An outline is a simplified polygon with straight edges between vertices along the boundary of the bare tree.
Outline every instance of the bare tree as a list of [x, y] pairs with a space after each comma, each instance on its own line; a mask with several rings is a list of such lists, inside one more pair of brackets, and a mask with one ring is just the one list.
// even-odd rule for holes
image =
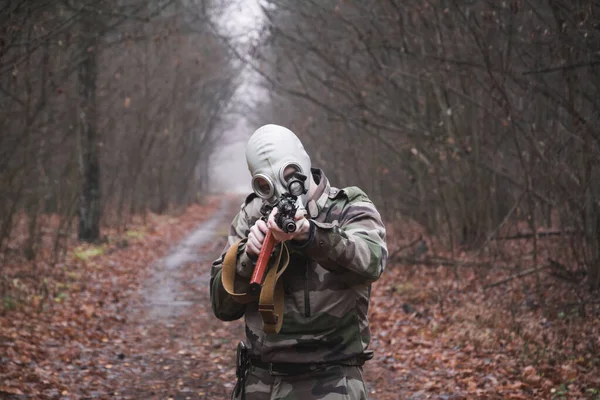
[[[429, 230], [447, 238], [449, 246], [483, 246], [512, 222], [526, 217], [537, 250], [537, 230], [551, 224], [560, 231], [578, 231], [586, 238], [574, 246], [581, 259], [578, 268], [587, 271], [590, 287], [599, 288], [598, 174], [600, 151], [598, 144], [600, 33], [595, 27], [600, 22], [600, 5], [589, 1], [493, 1], [465, 2], [456, 0], [420, 1], [310, 1], [272, 0], [263, 5], [268, 25], [251, 62], [283, 100], [274, 106], [273, 118], [296, 129], [304, 137], [320, 165], [326, 168], [342, 185], [354, 182], [366, 188], [388, 216], [407, 215], [423, 223]], [[357, 169], [356, 158], [362, 159]]]
[[[34, 259], [40, 243], [51, 235], [58, 251], [77, 228], [80, 240], [98, 241], [104, 226], [126, 227], [131, 217], [148, 211], [163, 212], [197, 201], [206, 190], [208, 160], [220, 137], [216, 128], [237, 85], [239, 67], [233, 62], [230, 50], [210, 30], [211, 18], [221, 14], [222, 4], [206, 0], [184, 1], [177, 0], [77, 1], [42, 2], [9, 0], [0, 7], [0, 127], [0, 238], [0, 248], [6, 251], [8, 242], [26, 236], [23, 248], [28, 258]], [[49, 224], [59, 218], [58, 226]]]

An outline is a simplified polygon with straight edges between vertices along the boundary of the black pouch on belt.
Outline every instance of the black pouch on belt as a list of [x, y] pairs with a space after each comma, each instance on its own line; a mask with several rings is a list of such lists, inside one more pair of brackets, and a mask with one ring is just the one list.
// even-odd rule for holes
[[236, 399], [243, 400], [245, 399], [245, 381], [248, 363], [249, 363], [248, 349], [243, 341], [240, 341], [237, 346], [236, 359], [236, 373], [237, 381], [233, 391], [231, 399], [234, 400]]

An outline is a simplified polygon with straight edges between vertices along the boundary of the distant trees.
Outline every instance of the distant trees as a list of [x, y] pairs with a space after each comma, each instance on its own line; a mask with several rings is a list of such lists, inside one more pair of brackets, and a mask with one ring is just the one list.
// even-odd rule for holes
[[588, 0], [480, 1], [445, 0], [319, 1], [270, 0], [262, 4], [267, 20], [262, 43], [253, 54], [253, 64], [275, 90], [271, 113], [274, 120], [300, 132], [312, 152], [315, 164], [324, 167], [339, 186], [356, 183], [364, 187], [388, 216], [409, 215], [448, 239], [448, 245], [482, 246], [512, 220], [525, 219], [532, 233], [552, 224], [562, 231], [577, 232], [575, 236], [565, 236], [564, 245], [576, 254], [592, 288], [600, 287], [600, 38], [600, 3]]
[[124, 226], [131, 215], [151, 211], [160, 212], [195, 201], [204, 188], [208, 158], [219, 138], [215, 127], [236, 87], [238, 70], [231, 61], [229, 50], [210, 32], [208, 20], [221, 12], [219, 4], [201, 0], [105, 1], [78, 0], [46, 1], [8, 0], [0, 8], [0, 181], [0, 250], [4, 250], [17, 225], [27, 219], [27, 257], [34, 258], [48, 219], [41, 215], [54, 214], [60, 219], [60, 227], [51, 233], [57, 249], [71, 233], [73, 222], [78, 221], [78, 237], [87, 241], [98, 241], [101, 225]]

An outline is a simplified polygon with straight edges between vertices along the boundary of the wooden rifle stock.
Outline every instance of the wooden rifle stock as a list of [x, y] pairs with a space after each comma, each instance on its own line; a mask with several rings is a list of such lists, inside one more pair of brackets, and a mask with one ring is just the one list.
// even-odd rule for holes
[[250, 281], [249, 290], [250, 292], [257, 293], [260, 291], [267, 269], [270, 257], [273, 250], [277, 241], [269, 230], [266, 235], [265, 239]]

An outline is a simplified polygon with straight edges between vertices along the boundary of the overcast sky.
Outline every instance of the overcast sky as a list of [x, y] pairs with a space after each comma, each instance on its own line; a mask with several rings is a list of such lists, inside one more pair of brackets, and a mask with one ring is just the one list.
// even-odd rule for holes
[[[227, 117], [228, 121], [224, 126], [216, 129], [222, 129], [223, 140], [230, 144], [218, 148], [211, 158], [211, 187], [215, 190], [221, 191], [251, 193], [250, 177], [245, 158], [245, 146], [248, 138], [257, 127], [237, 112]], [[262, 26], [263, 17], [257, 0], [240, 0], [231, 2], [227, 9], [223, 18], [217, 22], [225, 34], [233, 37], [238, 46], [243, 49], [245, 45], [256, 38]], [[237, 104], [243, 103], [250, 104], [264, 95], [257, 83], [257, 76], [247, 67], [242, 73], [243, 82], [233, 98]]]

